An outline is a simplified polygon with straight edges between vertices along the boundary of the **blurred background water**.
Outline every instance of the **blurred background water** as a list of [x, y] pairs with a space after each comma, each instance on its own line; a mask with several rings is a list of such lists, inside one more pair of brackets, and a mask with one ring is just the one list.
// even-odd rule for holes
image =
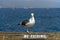
[[0, 32], [26, 32], [26, 30], [27, 28], [23, 26], [18, 26], [18, 22], [19, 23], [24, 20], [27, 19], [29, 19], [31, 16], [32, 11], [35, 15], [35, 19], [36, 21], [35, 25], [31, 28], [29, 28], [29, 31], [36, 32], [60, 32], [60, 8], [30, 8], [26, 9], [22, 8], [0, 8]]

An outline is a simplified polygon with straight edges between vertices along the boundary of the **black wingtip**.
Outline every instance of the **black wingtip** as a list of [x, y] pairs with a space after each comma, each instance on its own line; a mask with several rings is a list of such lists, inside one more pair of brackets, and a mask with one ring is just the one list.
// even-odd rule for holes
[[18, 25], [20, 25], [19, 23]]

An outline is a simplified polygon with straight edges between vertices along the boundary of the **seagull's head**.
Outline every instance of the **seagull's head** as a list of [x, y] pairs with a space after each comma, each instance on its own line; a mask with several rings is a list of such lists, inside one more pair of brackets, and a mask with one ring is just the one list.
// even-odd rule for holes
[[32, 16], [34, 16], [34, 13], [31, 13]]

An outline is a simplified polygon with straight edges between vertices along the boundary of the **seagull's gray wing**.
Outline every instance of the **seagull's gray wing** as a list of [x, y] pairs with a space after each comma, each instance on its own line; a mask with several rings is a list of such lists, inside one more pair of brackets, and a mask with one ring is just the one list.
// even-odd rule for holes
[[26, 26], [26, 25], [29, 21], [30, 20], [25, 20], [23, 21], [19, 24], [17, 25], [21, 25]]

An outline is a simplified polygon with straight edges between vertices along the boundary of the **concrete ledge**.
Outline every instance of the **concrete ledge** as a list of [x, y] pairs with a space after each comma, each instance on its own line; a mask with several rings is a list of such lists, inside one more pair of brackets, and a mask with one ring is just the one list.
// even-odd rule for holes
[[30, 32], [30, 34], [29, 34], [25, 32], [0, 32], [0, 40], [60, 40], [60, 33], [58, 31], [57, 33], [53, 32], [52, 33], [50, 32]]

